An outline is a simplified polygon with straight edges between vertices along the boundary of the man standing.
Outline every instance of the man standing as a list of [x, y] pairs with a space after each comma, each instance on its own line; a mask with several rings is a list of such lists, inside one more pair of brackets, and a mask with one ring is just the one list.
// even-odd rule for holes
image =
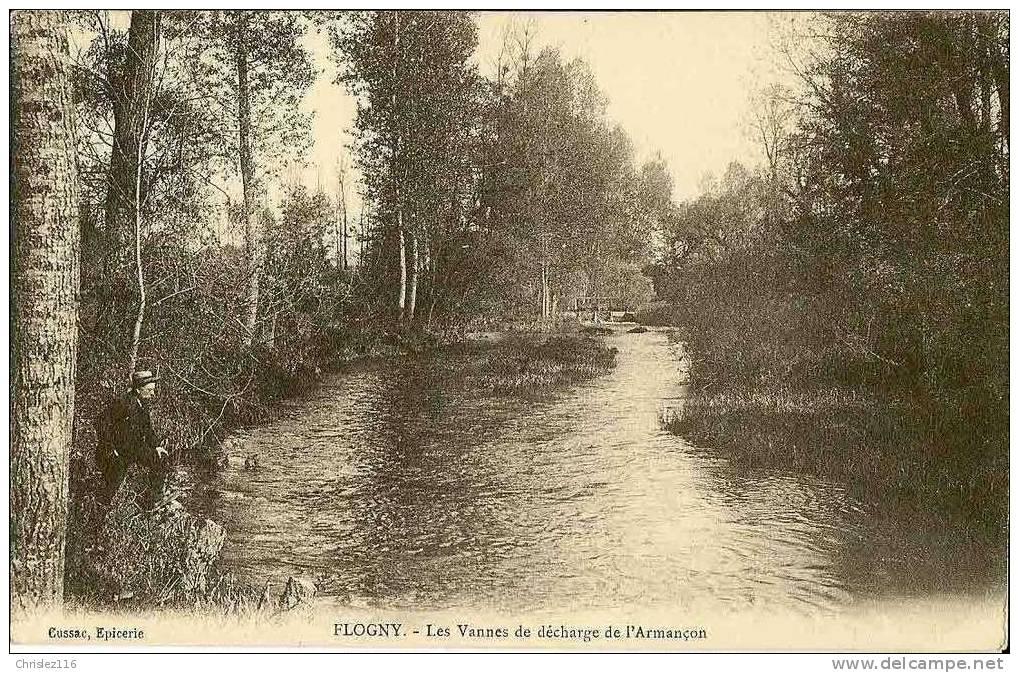
[[149, 371], [137, 371], [132, 375], [131, 388], [127, 393], [114, 400], [103, 410], [97, 421], [97, 434], [98, 440], [96, 459], [103, 481], [98, 496], [99, 503], [104, 511], [108, 509], [126, 476], [129, 465], [136, 464], [148, 468], [151, 489], [150, 502], [155, 503], [162, 495], [168, 469], [166, 457], [167, 452], [155, 435], [150, 414], [150, 407], [159, 377]]

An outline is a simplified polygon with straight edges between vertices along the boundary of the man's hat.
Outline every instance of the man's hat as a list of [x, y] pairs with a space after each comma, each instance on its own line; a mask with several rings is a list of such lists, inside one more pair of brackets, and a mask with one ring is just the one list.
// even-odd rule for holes
[[133, 373], [131, 379], [131, 384], [133, 389], [137, 389], [149, 384], [158, 381], [160, 377], [151, 371], [145, 370], [141, 370]]

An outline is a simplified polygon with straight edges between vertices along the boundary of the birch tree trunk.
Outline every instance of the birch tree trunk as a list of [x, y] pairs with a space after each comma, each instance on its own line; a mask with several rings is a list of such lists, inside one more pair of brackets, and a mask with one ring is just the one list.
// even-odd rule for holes
[[10, 540], [11, 549], [10, 584], [12, 611], [57, 605], [62, 600], [66, 529], [69, 449], [72, 441], [79, 279], [78, 191], [67, 35], [58, 11], [16, 11], [12, 16], [12, 182], [11, 329]]
[[410, 242], [409, 249], [410, 256], [408, 264], [408, 270], [410, 275], [408, 295], [409, 293], [406, 321], [408, 325], [412, 325], [415, 318], [417, 293], [418, 287], [418, 242], [415, 234], [412, 231], [409, 235]]
[[394, 156], [391, 171], [394, 181], [394, 190], [396, 210], [396, 219], [399, 241], [399, 251], [400, 278], [398, 302], [398, 325], [402, 325], [405, 313], [407, 300], [407, 256], [404, 226], [404, 218], [399, 170], [401, 165], [402, 125], [401, 116], [398, 109], [399, 105], [398, 91], [400, 51], [400, 15], [398, 10], [393, 12], [394, 25], [393, 80], [391, 100], [394, 130]]
[[235, 59], [238, 87], [239, 154], [243, 197], [243, 217], [245, 241], [247, 286], [246, 291], [244, 345], [250, 347], [253, 343], [258, 313], [261, 255], [261, 238], [257, 220], [254, 216], [255, 185], [254, 162], [251, 144], [250, 94], [248, 73], [249, 59], [247, 44], [248, 22], [246, 14], [240, 11], [235, 28]]
[[[142, 204], [141, 187], [143, 175], [145, 154], [147, 149], [151, 103], [155, 85], [155, 55], [158, 49], [158, 15], [151, 25], [149, 38], [151, 42], [150, 56], [147, 61], [148, 69], [139, 71], [138, 75], [144, 82], [145, 98], [135, 102], [141, 107], [141, 126], [135, 149], [133, 203], [134, 252], [139, 299], [131, 345], [129, 364], [129, 371], [134, 372], [137, 368], [139, 350], [147, 303], [143, 262], [142, 257]], [[144, 27], [149, 28], [148, 22]]]
[[345, 185], [343, 185], [341, 194], [342, 216], [342, 270], [346, 271], [348, 268], [348, 216], [346, 200]]
[[337, 269], [348, 270], [348, 219], [346, 197], [346, 166], [337, 162], [337, 208], [338, 206], [335, 243]]
[[547, 242], [543, 246], [541, 268], [541, 315], [543, 319], [548, 318], [550, 313], [549, 280], [549, 263], [548, 259]]
[[402, 209], [397, 209], [397, 225], [399, 237], [399, 252], [400, 276], [398, 302], [398, 323], [403, 324], [405, 311], [407, 294], [407, 255], [405, 235], [403, 224], [403, 216]]
[[[142, 257], [141, 209], [138, 201], [135, 210], [135, 224], [134, 228], [135, 236], [135, 258], [139, 300], [133, 334], [129, 362], [129, 371], [133, 372], [137, 370], [138, 355], [147, 302]], [[140, 186], [142, 175], [142, 163], [140, 159], [136, 168], [136, 185]], [[144, 143], [140, 142], [138, 149], [139, 158], [143, 157]]]

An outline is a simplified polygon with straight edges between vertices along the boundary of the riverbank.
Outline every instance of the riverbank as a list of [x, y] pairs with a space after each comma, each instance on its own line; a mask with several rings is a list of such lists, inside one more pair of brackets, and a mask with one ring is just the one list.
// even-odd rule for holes
[[[169, 487], [176, 497], [151, 510], [143, 501], [146, 482], [142, 471], [132, 470], [105, 522], [89, 522], [76, 529], [77, 550], [68, 577], [70, 593], [75, 603], [90, 608], [112, 607], [129, 610], [168, 609], [186, 607], [206, 613], [274, 613], [294, 608], [314, 595], [314, 588], [292, 583], [289, 577], [276, 578], [268, 588], [256, 589], [222, 572], [216, 563], [226, 532], [220, 524], [194, 513], [190, 496], [199, 478], [190, 466], [177, 466]], [[321, 362], [342, 377], [344, 368], [356, 368], [359, 362], [404, 359], [414, 361], [473, 396], [516, 396], [530, 399], [545, 395], [559, 388], [604, 374], [615, 366], [615, 351], [585, 336], [539, 331], [517, 331], [486, 339], [470, 339], [448, 344], [426, 336], [372, 349], [354, 357], [349, 351]], [[241, 424], [225, 423], [212, 434], [204, 469], [225, 463], [239, 466], [249, 457], [241, 446], [223, 445], [222, 439]], [[316, 373], [305, 386], [277, 399], [298, 399], [326, 374]], [[262, 418], [267, 421], [279, 414], [271, 407]]]
[[846, 487], [860, 501], [895, 510], [900, 503], [959, 525], [959, 529], [991, 541], [1005, 540], [1008, 494], [1008, 411], [1007, 370], [996, 368], [990, 342], [995, 333], [990, 322], [986, 334], [961, 342], [951, 333], [928, 329], [925, 341], [877, 324], [858, 329], [853, 323], [860, 315], [839, 302], [846, 298], [789, 289], [754, 290], [754, 258], [688, 268], [671, 301], [657, 303], [637, 317], [646, 324], [676, 324], [690, 359], [688, 391], [682, 412], [670, 421], [669, 428], [695, 444], [748, 467], [785, 469], [815, 475]]
[[1006, 540], [1008, 477], [1007, 448], [1007, 409], [975, 400], [935, 401], [849, 389], [819, 388], [814, 390], [701, 388], [695, 379], [681, 412], [667, 427], [695, 444], [751, 468], [777, 468], [812, 474], [845, 486], [859, 500], [897, 509], [901, 507], [922, 510], [957, 525], [959, 529], [988, 541]]

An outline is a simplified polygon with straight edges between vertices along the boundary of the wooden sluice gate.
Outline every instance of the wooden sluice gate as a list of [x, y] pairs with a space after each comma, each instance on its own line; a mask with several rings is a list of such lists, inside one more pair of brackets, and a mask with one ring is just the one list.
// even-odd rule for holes
[[619, 297], [609, 296], [594, 296], [592, 297], [576, 297], [574, 304], [574, 310], [577, 319], [582, 321], [603, 322], [629, 322], [634, 320], [634, 312], [624, 305]]

